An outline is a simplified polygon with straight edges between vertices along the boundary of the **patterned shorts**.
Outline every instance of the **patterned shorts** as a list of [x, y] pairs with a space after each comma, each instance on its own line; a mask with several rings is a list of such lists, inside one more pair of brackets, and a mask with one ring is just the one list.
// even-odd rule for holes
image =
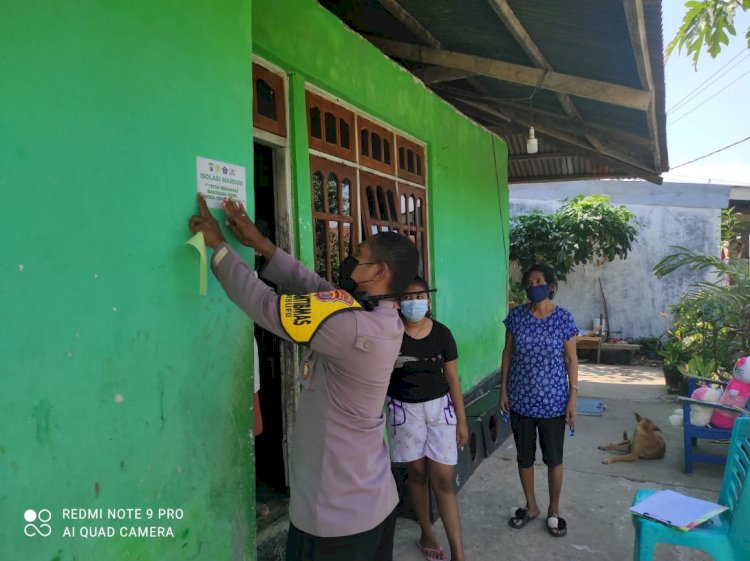
[[426, 457], [441, 464], [455, 465], [457, 461], [456, 427], [457, 419], [454, 406], [451, 397], [447, 394], [441, 398], [419, 403], [411, 403], [389, 398], [387, 405], [387, 423], [391, 461], [398, 463], [410, 462]]

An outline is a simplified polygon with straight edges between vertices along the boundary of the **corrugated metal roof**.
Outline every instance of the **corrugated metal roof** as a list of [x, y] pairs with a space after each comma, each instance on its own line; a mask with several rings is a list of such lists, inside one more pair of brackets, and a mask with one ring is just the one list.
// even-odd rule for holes
[[[509, 5], [556, 71], [577, 76], [633, 87], [641, 87], [634, 59], [622, 1], [582, 0], [546, 2], [542, 1], [510, 0]], [[471, 0], [486, 3], [486, 0]]]
[[[374, 41], [440, 95], [470, 117], [499, 134], [508, 142], [509, 159], [508, 174], [511, 182], [607, 177], [642, 177], [656, 182], [667, 167], [666, 130], [660, 0], [460, 0], [319, 0], [355, 30]], [[485, 59], [509, 63], [539, 76], [539, 82], [520, 83], [517, 74], [480, 67]], [[434, 70], [479, 68], [485, 75], [454, 76], [443, 81], [434, 81]], [[539, 155], [526, 155], [525, 141], [530, 124], [536, 126], [540, 147]], [[563, 76], [570, 88], [567, 94], [546, 89], [548, 72]], [[641, 95], [648, 87], [652, 83], [650, 107], [630, 101], [627, 95]], [[648, 60], [637, 60], [641, 55], [639, 29], [645, 30]], [[583, 79], [594, 80], [594, 94], [575, 89]], [[526, 41], [510, 31], [516, 21], [527, 35]], [[423, 52], [435, 55], [437, 63], [424, 64]], [[546, 60], [535, 60], [532, 50], [537, 49]], [[495, 12], [498, 4], [505, 10], [503, 17]], [[456, 59], [455, 53], [470, 56]], [[383, 43], [382, 38], [400, 42]], [[644, 70], [650, 66], [650, 77]]]
[[[488, 3], [484, 0], [443, 1], [437, 0], [400, 0], [399, 4], [411, 14], [439, 40], [444, 49], [493, 58], [502, 53], [502, 60], [524, 65], [532, 64], [528, 57], [512, 36], [506, 33], [498, 33], [498, 18]], [[470, 27], [465, 27], [465, 22], [471, 22]]]

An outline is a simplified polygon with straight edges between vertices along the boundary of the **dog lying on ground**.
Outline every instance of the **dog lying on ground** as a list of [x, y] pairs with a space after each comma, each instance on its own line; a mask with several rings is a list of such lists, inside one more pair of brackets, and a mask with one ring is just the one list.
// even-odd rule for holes
[[639, 459], [657, 459], [661, 458], [665, 455], [666, 445], [662, 436], [656, 433], [662, 431], [649, 419], [641, 416], [637, 413], [634, 414], [637, 422], [632, 438], [628, 439], [627, 432], [623, 433], [624, 441], [612, 443], [597, 447], [601, 450], [625, 452], [625, 455], [609, 457], [601, 462], [605, 464], [622, 461], [635, 461]]

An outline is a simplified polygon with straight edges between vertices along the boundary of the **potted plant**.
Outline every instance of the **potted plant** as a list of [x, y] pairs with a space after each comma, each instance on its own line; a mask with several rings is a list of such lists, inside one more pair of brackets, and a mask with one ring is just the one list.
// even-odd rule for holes
[[687, 378], [692, 376], [704, 378], [710, 378], [715, 379], [719, 378], [717, 362], [713, 359], [700, 356], [694, 356], [686, 363], [679, 366], [679, 371], [681, 375], [681, 379], [679, 383], [679, 394], [683, 396], [687, 397], [688, 387]]
[[658, 353], [664, 358], [662, 367], [666, 384], [671, 392], [677, 392], [683, 379], [683, 377], [679, 367], [688, 361], [687, 351], [683, 346], [680, 340], [674, 339], [669, 341], [664, 345], [664, 349]]

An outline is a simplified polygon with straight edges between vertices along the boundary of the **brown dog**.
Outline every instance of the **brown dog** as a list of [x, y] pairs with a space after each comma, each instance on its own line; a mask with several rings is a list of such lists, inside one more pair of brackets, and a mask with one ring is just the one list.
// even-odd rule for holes
[[662, 436], [655, 432], [662, 431], [650, 419], [642, 417], [637, 413], [634, 414], [637, 422], [632, 439], [628, 439], [627, 432], [623, 433], [623, 441], [597, 447], [602, 450], [625, 452], [627, 454], [620, 456], [613, 456], [605, 459], [602, 463], [607, 464], [620, 461], [635, 461], [639, 459], [657, 459], [661, 458], [665, 455], [666, 445]]

